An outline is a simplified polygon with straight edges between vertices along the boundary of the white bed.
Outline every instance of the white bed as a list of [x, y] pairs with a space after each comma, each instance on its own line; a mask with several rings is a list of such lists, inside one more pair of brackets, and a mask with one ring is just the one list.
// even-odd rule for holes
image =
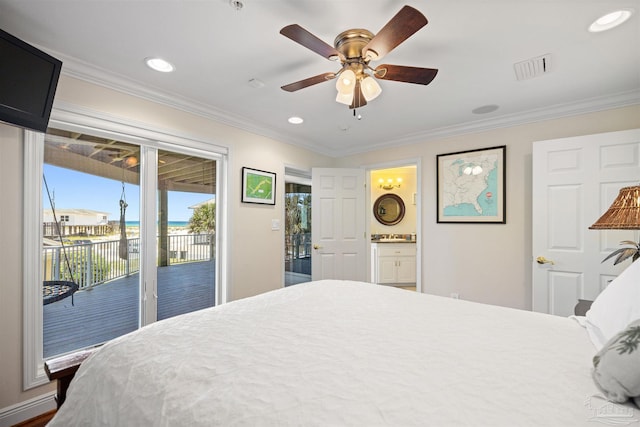
[[82, 364], [70, 387], [65, 403], [49, 426], [379, 426], [594, 426], [593, 421], [606, 421], [613, 410], [620, 421], [637, 422], [638, 409], [603, 401], [591, 377], [592, 359], [596, 351], [585, 328], [572, 319], [433, 296], [383, 286], [347, 281], [318, 281], [295, 286], [162, 321], [107, 343]]

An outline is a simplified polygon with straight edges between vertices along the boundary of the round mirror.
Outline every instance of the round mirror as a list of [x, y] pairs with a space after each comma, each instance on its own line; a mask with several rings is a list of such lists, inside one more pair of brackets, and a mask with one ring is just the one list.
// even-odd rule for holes
[[399, 223], [403, 218], [405, 214], [405, 205], [402, 199], [398, 196], [394, 194], [384, 194], [377, 199], [374, 204], [373, 211], [375, 217], [381, 224], [388, 225], [394, 225]]

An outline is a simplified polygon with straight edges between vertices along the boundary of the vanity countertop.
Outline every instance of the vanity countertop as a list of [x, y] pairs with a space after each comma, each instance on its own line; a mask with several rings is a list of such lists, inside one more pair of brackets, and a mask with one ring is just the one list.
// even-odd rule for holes
[[416, 241], [415, 240], [397, 239], [379, 239], [377, 240], [371, 240], [371, 243], [416, 243]]

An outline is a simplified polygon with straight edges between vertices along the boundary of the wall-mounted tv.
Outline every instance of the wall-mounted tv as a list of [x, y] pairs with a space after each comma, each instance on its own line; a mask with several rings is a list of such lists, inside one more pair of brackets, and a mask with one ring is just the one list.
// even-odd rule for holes
[[61, 61], [32, 46], [10, 34], [0, 29], [0, 121], [41, 132], [45, 132], [47, 128], [59, 77], [62, 65]]

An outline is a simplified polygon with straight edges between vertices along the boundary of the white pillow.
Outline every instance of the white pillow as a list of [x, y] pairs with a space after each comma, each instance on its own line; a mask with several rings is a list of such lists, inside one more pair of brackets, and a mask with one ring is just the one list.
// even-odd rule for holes
[[594, 368], [592, 374], [595, 384], [609, 401], [620, 403], [626, 402], [629, 398], [633, 398], [637, 402], [640, 397], [640, 347], [640, 318], [630, 324], [627, 328], [614, 336], [598, 353], [593, 359]]
[[640, 259], [630, 265], [599, 294], [586, 314], [586, 324], [588, 333], [595, 347], [599, 350], [612, 338], [633, 321], [640, 318]]

